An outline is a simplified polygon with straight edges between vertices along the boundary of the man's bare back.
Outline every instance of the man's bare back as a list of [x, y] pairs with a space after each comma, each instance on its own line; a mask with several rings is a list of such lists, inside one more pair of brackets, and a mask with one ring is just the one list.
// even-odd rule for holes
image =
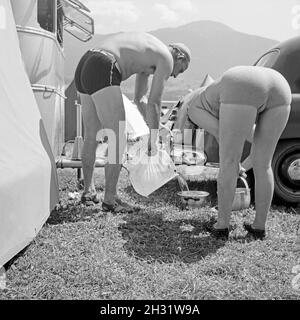
[[132, 75], [138, 73], [153, 74], [158, 67], [162, 67], [166, 75], [166, 79], [171, 74], [173, 67], [173, 58], [167, 46], [157, 38], [147, 33], [137, 33], [133, 32], [131, 33], [121, 33], [110, 37], [104, 40], [99, 46], [99, 48], [104, 49], [114, 54], [120, 67], [123, 81], [127, 79]]
[[[110, 159], [105, 169], [106, 184], [104, 200], [102, 206], [103, 210], [117, 211], [115, 202], [116, 188], [126, 143], [125, 127], [121, 125], [125, 123], [125, 112], [122, 94], [120, 86], [122, 81], [128, 79], [131, 75], [136, 74], [134, 93], [134, 102], [144, 117], [150, 130], [150, 137], [148, 143], [148, 153], [155, 155], [161, 109], [161, 102], [164, 88], [167, 81], [170, 76], [176, 77], [188, 68], [191, 56], [188, 48], [183, 43], [178, 43], [166, 45], [150, 34], [133, 32], [114, 35], [107, 38], [95, 48], [86, 52], [78, 63], [75, 74], [75, 85], [83, 103], [83, 116], [85, 131], [85, 136], [82, 157], [84, 180], [84, 189], [82, 200], [89, 198], [89, 193], [92, 192], [92, 199], [97, 194], [92, 180], [96, 147], [96, 135], [101, 127], [113, 134], [113, 138], [109, 138], [109, 150], [113, 150], [112, 155], [115, 155], [115, 159]], [[153, 75], [151, 85], [149, 85], [149, 75]]]

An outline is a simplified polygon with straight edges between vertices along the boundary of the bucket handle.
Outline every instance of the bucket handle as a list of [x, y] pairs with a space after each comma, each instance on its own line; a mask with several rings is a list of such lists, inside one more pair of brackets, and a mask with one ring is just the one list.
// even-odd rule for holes
[[250, 192], [250, 189], [246, 179], [244, 177], [240, 176], [238, 178], [242, 181], [245, 186], [247, 194], [248, 193]]

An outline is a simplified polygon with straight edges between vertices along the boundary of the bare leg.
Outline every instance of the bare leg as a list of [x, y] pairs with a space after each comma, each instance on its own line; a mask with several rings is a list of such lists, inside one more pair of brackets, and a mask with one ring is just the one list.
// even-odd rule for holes
[[[252, 150], [252, 145], [251, 148], [249, 156], [243, 161], [241, 165], [245, 170], [246, 171], [250, 170], [252, 167], [252, 154], [251, 156]], [[246, 140], [250, 142], [251, 143], [253, 143], [253, 139], [256, 126], [257, 125], [254, 125], [250, 134], [247, 138]]]
[[259, 116], [258, 123], [255, 131], [251, 154], [252, 156], [255, 179], [255, 197], [256, 215], [252, 227], [256, 229], [264, 230], [273, 195], [274, 187], [274, 179], [271, 164], [272, 158], [278, 141], [286, 125], [289, 116], [290, 106], [282, 106], [268, 109]]
[[229, 228], [230, 217], [235, 191], [237, 178], [239, 171], [239, 163], [242, 155], [243, 147], [247, 137], [251, 131], [256, 118], [257, 110], [255, 107], [246, 105], [228, 104], [221, 104], [220, 109], [219, 142], [220, 169], [218, 177], [218, 220], [215, 226], [216, 229]]
[[82, 106], [82, 110], [84, 129], [84, 141], [82, 153], [82, 166], [84, 178], [84, 190], [83, 195], [89, 192], [96, 193], [93, 176], [95, 160], [95, 156], [97, 145], [96, 137], [97, 133], [100, 129], [100, 122], [97, 115], [95, 106], [92, 99], [90, 95], [84, 94], [80, 94], [80, 97]]
[[115, 202], [117, 184], [122, 164], [122, 157], [126, 146], [125, 125], [125, 112], [122, 94], [119, 86], [111, 86], [95, 92], [92, 96], [97, 112], [99, 118], [108, 136], [108, 162], [105, 167], [105, 191], [104, 202], [112, 206]]
[[188, 115], [189, 117], [198, 127], [203, 129], [211, 134], [215, 137], [218, 142], [219, 140], [219, 120], [208, 112], [200, 108], [195, 106], [191, 106], [188, 110]]
[[[208, 112], [200, 108], [193, 106], [191, 107], [190, 107], [188, 111], [188, 115], [193, 122], [198, 126], [213, 135], [219, 144], [219, 120]], [[243, 164], [240, 166], [239, 173], [240, 171], [241, 173], [244, 168], [243, 172], [248, 170], [252, 167], [252, 163], [250, 155], [248, 158], [244, 160]], [[253, 135], [255, 127], [255, 124], [245, 140], [252, 142], [253, 140]]]

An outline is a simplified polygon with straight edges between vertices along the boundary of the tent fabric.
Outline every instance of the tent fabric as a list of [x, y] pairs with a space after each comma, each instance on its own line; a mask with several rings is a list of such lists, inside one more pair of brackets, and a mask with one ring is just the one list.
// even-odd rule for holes
[[150, 133], [149, 128], [146, 123], [142, 115], [138, 109], [137, 105], [130, 101], [126, 95], [122, 94], [123, 98], [124, 107], [125, 111], [126, 125], [127, 136], [129, 140], [134, 139], [135, 139], [142, 136], [147, 135]]
[[0, 266], [5, 264], [21, 250], [29, 244], [37, 234], [48, 217], [51, 210], [58, 201], [58, 188], [55, 164], [38, 107], [33, 94], [23, 63], [11, 5], [9, 0], [0, 0], [0, 122], [0, 259]]
[[214, 82], [214, 79], [208, 74], [207, 73], [201, 85], [200, 86], [200, 87], [207, 86]]
[[[130, 101], [128, 97], [124, 94], [122, 94], [124, 107], [125, 111], [125, 127], [127, 139], [129, 141], [131, 141], [143, 136], [149, 135], [150, 131], [149, 132], [149, 128], [146, 123], [136, 104]], [[101, 130], [100, 130], [97, 135], [96, 140], [100, 141], [104, 138], [105, 134], [105, 131]]]

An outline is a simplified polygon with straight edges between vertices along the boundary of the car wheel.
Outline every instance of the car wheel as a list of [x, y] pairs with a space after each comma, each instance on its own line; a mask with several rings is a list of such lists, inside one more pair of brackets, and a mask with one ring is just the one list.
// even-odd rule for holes
[[280, 141], [278, 144], [274, 154], [272, 162], [272, 166], [274, 174], [274, 193], [275, 199], [280, 200], [289, 203], [295, 203], [300, 202], [300, 140], [294, 140], [290, 141]]

